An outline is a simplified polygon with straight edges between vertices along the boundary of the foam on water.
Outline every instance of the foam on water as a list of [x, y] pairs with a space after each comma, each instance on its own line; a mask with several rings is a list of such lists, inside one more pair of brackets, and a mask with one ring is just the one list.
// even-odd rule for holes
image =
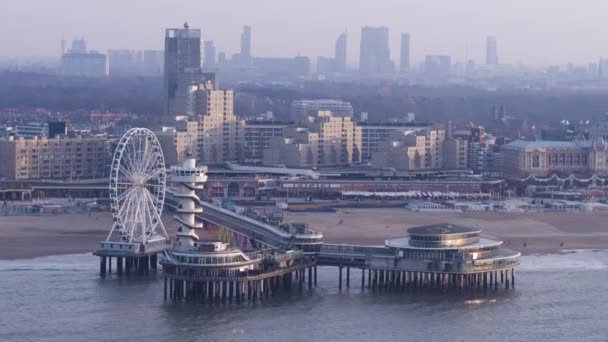
[[521, 257], [521, 264], [518, 270], [523, 271], [548, 272], [553, 272], [559, 270], [566, 271], [589, 271], [604, 270], [608, 269], [608, 250], [564, 250], [561, 254], [539, 255], [531, 255]]

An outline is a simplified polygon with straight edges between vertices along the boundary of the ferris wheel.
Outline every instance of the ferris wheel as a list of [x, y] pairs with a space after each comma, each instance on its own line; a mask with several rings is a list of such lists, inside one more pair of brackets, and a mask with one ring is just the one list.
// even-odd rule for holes
[[117, 234], [120, 242], [131, 243], [145, 243], [157, 240], [167, 240], [168, 236], [161, 220], [161, 215], [164, 203], [166, 183], [166, 172], [163, 154], [160, 144], [153, 132], [144, 128], [132, 128], [125, 133], [118, 143], [112, 160], [109, 185], [111, 209], [114, 223], [107, 240], [111, 240], [113, 232]]

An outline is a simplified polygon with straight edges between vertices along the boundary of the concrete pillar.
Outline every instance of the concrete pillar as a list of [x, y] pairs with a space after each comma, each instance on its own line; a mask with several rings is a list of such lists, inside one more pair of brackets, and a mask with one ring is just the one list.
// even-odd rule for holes
[[105, 256], [101, 256], [100, 259], [100, 273], [101, 275], [105, 275], [106, 271], [106, 258]]
[[340, 266], [339, 269], [339, 289], [343, 288], [342, 287], [342, 266]]
[[514, 274], [514, 268], [512, 268], [511, 271], [511, 284], [513, 288], [514, 286], [515, 279]]
[[312, 275], [312, 267], [309, 267], [308, 270], [308, 288], [311, 289], [312, 287], [312, 280], [313, 282]]
[[505, 280], [506, 278], [505, 285], [506, 289], [509, 289], [510, 282], [509, 281], [509, 269], [506, 269], [505, 272]]
[[167, 279], [168, 278], [164, 277], [164, 300], [167, 300]]
[[346, 287], [349, 288], [350, 286], [350, 267], [346, 267]]
[[123, 271], [123, 258], [121, 257], [117, 257], [117, 273], [120, 275], [122, 275]]
[[314, 284], [316, 287], [317, 283], [317, 267], [315, 264], [314, 269]]
[[365, 283], [365, 269], [362, 268], [361, 271], [361, 288], [364, 289]]
[[111, 273], [112, 271], [112, 257], [110, 257], [112, 256], [108, 257], [108, 273]]

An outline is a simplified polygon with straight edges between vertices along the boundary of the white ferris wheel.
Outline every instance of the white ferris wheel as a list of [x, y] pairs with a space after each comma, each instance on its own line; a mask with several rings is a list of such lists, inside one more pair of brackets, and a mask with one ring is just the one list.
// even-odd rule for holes
[[165, 198], [166, 178], [166, 170], [162, 150], [158, 140], [151, 130], [143, 128], [132, 128], [123, 135], [116, 148], [111, 166], [109, 190], [110, 194], [111, 208], [114, 224], [108, 236], [109, 241], [115, 233], [120, 242], [145, 244], [157, 240], [167, 240], [168, 236], [161, 220], [161, 216]]

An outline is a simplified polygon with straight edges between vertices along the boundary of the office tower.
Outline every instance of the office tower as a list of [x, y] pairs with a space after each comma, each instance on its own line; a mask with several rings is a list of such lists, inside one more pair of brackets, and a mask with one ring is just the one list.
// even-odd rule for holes
[[440, 77], [449, 76], [451, 69], [451, 57], [443, 55], [426, 55], [425, 58], [425, 72], [427, 76], [434, 77]]
[[241, 64], [243, 67], [250, 68], [251, 66], [252, 55], [251, 54], [251, 26], [244, 26], [243, 31], [241, 35], [241, 41], [240, 54]]
[[160, 50], [144, 50], [143, 55], [143, 64], [144, 74], [152, 76], [158, 76], [163, 74], [164, 56], [164, 51]]
[[140, 74], [143, 69], [143, 55], [141, 51], [132, 50], [124, 49], [119, 50], [109, 50], [108, 53], [109, 73], [111, 76], [122, 75], [131, 75]]
[[496, 37], [487, 37], [486, 44], [486, 64], [489, 65], [497, 65], [498, 63], [497, 46], [497, 41]]
[[63, 55], [61, 59], [61, 70], [63, 75], [71, 76], [90, 77], [104, 77], [108, 75], [108, 68], [107, 57], [105, 54], [95, 53], [76, 53], [70, 52]]
[[319, 56], [317, 59], [317, 73], [324, 74], [332, 74], [337, 71], [336, 59], [335, 58], [331, 58]]
[[344, 32], [339, 35], [336, 41], [335, 48], [335, 71], [339, 73], [345, 73], [347, 64], [347, 36], [345, 32]]
[[400, 71], [401, 73], [405, 73], [409, 71], [410, 65], [410, 34], [408, 33], [402, 33], [401, 36], [401, 44], [400, 67]]
[[76, 38], [78, 39], [73, 39], [71, 43], [71, 49], [67, 52], [70, 53], [79, 53], [83, 54], [87, 52], [87, 48], [86, 41], [82, 38]]
[[163, 97], [164, 95], [164, 110], [166, 115], [171, 116], [181, 115], [181, 113], [177, 113], [175, 109], [175, 99], [178, 91], [185, 91], [188, 85], [202, 83], [201, 74], [201, 55], [200, 40], [201, 34], [200, 29], [191, 29], [186, 22], [183, 29], [167, 29], [165, 37], [164, 78]]
[[203, 66], [206, 68], [213, 68], [217, 65], [216, 58], [216, 51], [214, 43], [212, 40], [208, 40], [204, 42], [204, 59]]
[[394, 67], [390, 59], [389, 40], [389, 32], [387, 27], [363, 27], [361, 32], [360, 55], [360, 73], [365, 76], [371, 76], [379, 74], [387, 74], [392, 73]]

